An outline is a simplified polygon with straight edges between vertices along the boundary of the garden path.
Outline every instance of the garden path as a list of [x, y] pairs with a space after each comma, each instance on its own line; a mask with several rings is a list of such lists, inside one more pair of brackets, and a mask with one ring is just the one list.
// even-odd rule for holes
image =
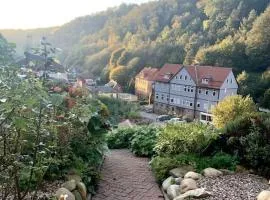
[[153, 176], [148, 164], [150, 159], [136, 157], [131, 153], [127, 150], [112, 150], [106, 157], [105, 161], [102, 168], [102, 178], [99, 184], [99, 188], [97, 194], [93, 198], [93, 200], [164, 200], [163, 196]]

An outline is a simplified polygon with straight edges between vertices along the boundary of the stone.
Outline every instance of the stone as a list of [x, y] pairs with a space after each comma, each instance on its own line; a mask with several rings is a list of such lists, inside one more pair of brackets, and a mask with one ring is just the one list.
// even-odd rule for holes
[[174, 180], [175, 179], [171, 176], [169, 177], [165, 180], [163, 181], [162, 186], [163, 190], [166, 191], [167, 191], [168, 187], [173, 184]]
[[236, 174], [234, 173], [236, 172], [225, 169], [219, 169], [219, 172], [220, 170], [223, 174], [224, 175], [231, 175]]
[[80, 192], [82, 199], [82, 200], [86, 200], [87, 198], [87, 190], [85, 184], [81, 182], [79, 182], [75, 185], [77, 186], [77, 190]]
[[77, 182], [81, 182], [82, 180], [80, 176], [75, 174], [69, 174], [71, 175], [67, 175], [66, 177], [68, 181], [73, 180], [75, 180]]
[[72, 192], [72, 191], [76, 189], [76, 181], [75, 180], [72, 180], [68, 181], [62, 184], [62, 187], [67, 189]]
[[81, 195], [79, 191], [77, 190], [75, 190], [72, 192], [75, 197], [75, 200], [83, 200]]
[[188, 165], [184, 166], [183, 166], [176, 168], [175, 168], [171, 170], [170, 170], [169, 174], [175, 178], [183, 177], [181, 178], [183, 178], [186, 173], [190, 171], [194, 171], [193, 167]]
[[270, 200], [270, 191], [265, 190], [263, 191], [257, 196], [257, 200]]
[[221, 176], [224, 174], [222, 172], [216, 169], [212, 168], [207, 168], [203, 170], [203, 175], [206, 177], [216, 177]]
[[74, 195], [68, 190], [65, 188], [59, 188], [56, 192], [55, 196], [57, 199], [70, 200], [76, 200]]
[[180, 188], [181, 194], [182, 194], [190, 190], [193, 190], [198, 188], [197, 185], [196, 181], [192, 179], [188, 178], [189, 179], [184, 179], [181, 183]]
[[194, 180], [199, 180], [201, 178], [201, 174], [195, 172], [189, 171], [191, 172], [186, 173], [184, 177], [185, 179], [190, 178]]
[[168, 197], [172, 200], [176, 197], [180, 195], [180, 186], [178, 185], [170, 185], [167, 190], [167, 193]]
[[207, 191], [203, 188], [197, 188], [199, 189], [190, 190], [183, 194], [173, 199], [176, 200], [183, 200], [187, 198], [187, 199], [192, 197], [197, 198], [205, 198], [212, 195], [211, 193]]
[[182, 178], [180, 176], [179, 178], [175, 178], [175, 183], [176, 185], [180, 185], [182, 180]]

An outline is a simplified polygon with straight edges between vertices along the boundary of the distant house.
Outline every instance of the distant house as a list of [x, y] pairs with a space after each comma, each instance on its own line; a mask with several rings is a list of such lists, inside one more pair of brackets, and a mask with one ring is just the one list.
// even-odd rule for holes
[[175, 64], [165, 64], [156, 77], [154, 91], [155, 89], [154, 111], [157, 113], [170, 113], [181, 116], [187, 116], [192, 119], [197, 118], [203, 121], [211, 121], [211, 110], [213, 106], [217, 105], [218, 102], [228, 96], [237, 94], [238, 86], [234, 75], [231, 68], [207, 66], [186, 66]]
[[[31, 69], [37, 76], [42, 77], [45, 71], [45, 58], [42, 56], [34, 54], [29, 52], [26, 52], [24, 53], [25, 57], [17, 62], [17, 64], [22, 68], [24, 68]], [[52, 59], [48, 59], [47, 63], [47, 67], [46, 72], [47, 76], [51, 79], [61, 80], [68, 81], [68, 75], [63, 65], [62, 65], [58, 63], [54, 60]]]
[[141, 99], [143, 99], [150, 100], [153, 93], [153, 85], [155, 78], [156, 74], [157, 74], [158, 70], [157, 68], [145, 67], [135, 78], [135, 94]]

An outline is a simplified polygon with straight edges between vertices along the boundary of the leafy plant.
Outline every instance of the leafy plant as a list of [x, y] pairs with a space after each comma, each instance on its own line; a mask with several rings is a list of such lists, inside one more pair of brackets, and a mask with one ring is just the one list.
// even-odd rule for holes
[[130, 142], [134, 133], [135, 133], [134, 128], [117, 128], [119, 129], [115, 129], [108, 133], [106, 137], [108, 146], [110, 149], [114, 149], [129, 148], [130, 146]]
[[155, 151], [160, 155], [170, 155], [182, 153], [202, 153], [214, 140], [218, 138], [219, 134], [216, 129], [212, 127], [198, 122], [192, 123], [185, 123], [167, 124], [158, 136], [157, 143], [155, 146]]
[[154, 174], [157, 180], [160, 182], [167, 178], [169, 174], [169, 171], [174, 168], [188, 165], [191, 166], [199, 173], [204, 169], [210, 167], [212, 167], [218, 169], [224, 169], [235, 170], [236, 166], [238, 163], [238, 161], [236, 157], [231, 155], [220, 152], [219, 152], [213, 156], [200, 156], [192, 154], [182, 154], [171, 156], [166, 157], [160, 156], [155, 157], [151, 160], [150, 164]]
[[135, 128], [135, 133], [134, 133], [132, 138], [130, 147], [132, 152], [136, 155], [139, 156], [150, 156], [154, 155], [154, 147], [156, 143], [156, 139], [159, 133], [159, 128], [154, 127], [150, 126], [141, 126], [143, 127], [139, 127]]

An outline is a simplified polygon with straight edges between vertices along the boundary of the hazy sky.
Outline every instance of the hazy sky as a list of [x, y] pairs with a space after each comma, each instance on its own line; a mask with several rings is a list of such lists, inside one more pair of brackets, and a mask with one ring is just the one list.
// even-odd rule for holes
[[21, 28], [26, 29], [30, 28], [45, 27], [61, 25], [77, 17], [81, 16], [86, 15], [100, 11], [105, 10], [109, 7], [117, 6], [124, 2], [127, 3], [142, 3], [150, 0], [1, 0], [0, 23], [0, 29], [14, 28]]

